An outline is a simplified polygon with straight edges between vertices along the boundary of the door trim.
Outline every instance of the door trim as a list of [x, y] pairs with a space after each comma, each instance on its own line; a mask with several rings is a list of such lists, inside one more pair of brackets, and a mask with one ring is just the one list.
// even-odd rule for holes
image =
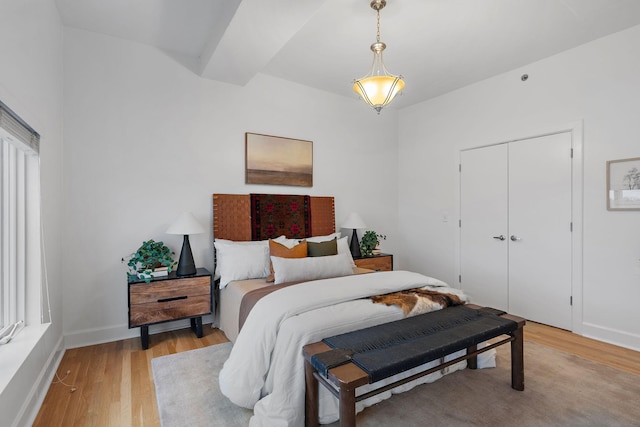
[[[583, 120], [579, 120], [561, 125], [552, 126], [546, 129], [541, 129], [519, 137], [509, 138], [489, 144], [470, 146], [457, 151], [456, 168], [461, 164], [461, 155], [463, 151], [535, 138], [567, 132], [571, 133], [573, 157], [571, 174], [572, 178], [572, 224], [573, 228], [572, 239], [572, 275], [571, 280], [572, 302], [572, 322], [571, 331], [581, 335], [583, 331]], [[456, 261], [456, 270], [454, 278], [461, 274], [461, 261], [460, 257], [461, 245], [461, 236], [460, 227], [456, 227], [455, 251]], [[456, 173], [458, 193], [456, 211], [457, 218], [460, 219], [461, 201], [461, 186], [460, 173]]]

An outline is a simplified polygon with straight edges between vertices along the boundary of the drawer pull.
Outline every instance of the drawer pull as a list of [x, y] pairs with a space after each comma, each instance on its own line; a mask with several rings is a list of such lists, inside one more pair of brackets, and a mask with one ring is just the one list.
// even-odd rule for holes
[[160, 303], [173, 301], [186, 299], [189, 297], [187, 296], [177, 296], [179, 297], [175, 297], [159, 299], [158, 298], [157, 302]]

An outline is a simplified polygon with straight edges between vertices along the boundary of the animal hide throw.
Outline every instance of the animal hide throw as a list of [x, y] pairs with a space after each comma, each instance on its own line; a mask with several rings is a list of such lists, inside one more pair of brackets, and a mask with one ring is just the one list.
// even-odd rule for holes
[[[402, 309], [405, 316], [408, 317], [441, 309], [446, 307], [465, 304], [468, 301], [466, 295], [462, 294], [450, 293], [434, 290], [434, 287], [428, 286], [421, 288], [415, 288], [387, 294], [370, 297], [373, 302], [388, 305], [397, 305]], [[456, 292], [451, 287], [446, 289]]]

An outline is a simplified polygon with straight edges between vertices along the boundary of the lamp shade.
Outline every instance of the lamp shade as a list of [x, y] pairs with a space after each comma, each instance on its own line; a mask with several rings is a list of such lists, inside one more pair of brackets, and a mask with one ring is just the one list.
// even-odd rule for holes
[[387, 105], [393, 100], [397, 93], [401, 92], [405, 85], [401, 76], [385, 75], [373, 75], [356, 81], [353, 86], [353, 90], [369, 105], [375, 109], [379, 113], [382, 108]]
[[342, 226], [343, 228], [360, 229], [366, 228], [367, 226], [359, 215], [358, 213], [352, 212], [343, 223]]
[[185, 235], [205, 233], [204, 227], [198, 222], [191, 212], [184, 212], [178, 217], [166, 231], [167, 234], [174, 234]]

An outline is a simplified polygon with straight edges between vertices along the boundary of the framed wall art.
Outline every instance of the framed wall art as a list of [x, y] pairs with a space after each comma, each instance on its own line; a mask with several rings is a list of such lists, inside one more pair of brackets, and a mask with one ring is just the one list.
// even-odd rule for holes
[[640, 157], [607, 161], [607, 209], [612, 211], [629, 210], [640, 210]]
[[313, 183], [313, 145], [312, 141], [250, 133], [245, 133], [245, 140], [246, 165], [245, 174], [245, 183], [250, 184], [259, 184], [282, 185], [312, 187]]

